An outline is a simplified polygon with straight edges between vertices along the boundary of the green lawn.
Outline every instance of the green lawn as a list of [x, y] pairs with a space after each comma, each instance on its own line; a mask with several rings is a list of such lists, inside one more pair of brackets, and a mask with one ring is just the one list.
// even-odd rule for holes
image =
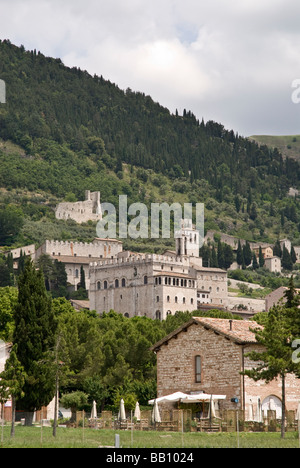
[[[239, 448], [299, 448], [298, 433], [287, 433], [286, 438], [282, 440], [279, 433], [240, 433], [238, 438], [237, 433], [220, 433], [216, 434], [196, 433], [173, 433], [145, 432], [135, 431], [132, 435], [130, 431], [118, 431], [120, 438], [122, 448], [195, 448], [237, 448], [239, 444]], [[114, 446], [115, 432], [110, 430], [74, 429], [70, 429], [58, 428], [55, 440], [52, 435], [52, 429], [35, 427], [29, 428], [18, 426], [16, 429], [16, 434], [14, 439], [10, 439], [10, 428], [5, 426], [3, 436], [3, 442], [0, 447], [7, 448], [97, 448], [100, 446]]]

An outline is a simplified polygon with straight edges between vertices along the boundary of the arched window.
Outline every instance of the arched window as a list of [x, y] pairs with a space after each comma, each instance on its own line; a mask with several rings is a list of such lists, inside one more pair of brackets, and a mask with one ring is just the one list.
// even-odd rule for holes
[[101, 282], [99, 282], [101, 281], [97, 282], [97, 289], [98, 291], [101, 290]]
[[195, 357], [195, 382], [197, 383], [201, 383], [201, 368], [202, 370], [201, 355], [200, 357], [199, 355]]
[[[147, 285], [148, 283], [148, 276], [144, 276], [144, 285]], [[157, 277], [156, 279], [156, 285], [157, 283]]]
[[126, 287], [126, 281], [124, 277], [122, 280], [122, 287]]
[[156, 320], [161, 320], [161, 312], [160, 311], [156, 311]]
[[119, 281], [117, 278], [115, 281], [115, 288], [119, 288]]
[[108, 285], [107, 281], [104, 281], [104, 288], [105, 290], [108, 289]]

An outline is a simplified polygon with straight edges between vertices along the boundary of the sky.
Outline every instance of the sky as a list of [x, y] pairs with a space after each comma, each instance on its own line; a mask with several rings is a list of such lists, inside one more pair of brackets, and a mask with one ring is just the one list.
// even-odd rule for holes
[[177, 110], [181, 115], [184, 109], [192, 111], [197, 118], [219, 122], [243, 136], [270, 134], [275, 135], [300, 134], [300, 103], [291, 97], [294, 90], [300, 98], [300, 2], [295, 0], [89, 0], [0, 0], [0, 39], [8, 39], [15, 45], [24, 45], [27, 51], [35, 49], [45, 55], [61, 59], [66, 66], [83, 68], [92, 75], [96, 74], [116, 84], [122, 89], [130, 88], [150, 96], [173, 113]]

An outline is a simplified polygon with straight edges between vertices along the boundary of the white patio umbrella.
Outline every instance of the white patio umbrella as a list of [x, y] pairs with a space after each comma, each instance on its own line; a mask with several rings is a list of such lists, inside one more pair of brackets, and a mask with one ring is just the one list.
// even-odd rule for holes
[[137, 421], [140, 421], [141, 419], [141, 413], [139, 404], [137, 401], [134, 414], [134, 419], [135, 417]]
[[152, 422], [155, 423], [161, 423], [161, 417], [160, 415], [157, 401], [155, 400], [154, 406], [152, 414]]
[[97, 419], [97, 410], [96, 403], [94, 400], [93, 403], [91, 415], [91, 419]]
[[215, 405], [214, 401], [212, 396], [211, 395], [209, 410], [208, 417], [209, 419], [214, 418], [216, 418]]
[[120, 407], [118, 416], [118, 420], [122, 421], [125, 420], [126, 420], [125, 405], [125, 404], [123, 399], [121, 399], [120, 403]]

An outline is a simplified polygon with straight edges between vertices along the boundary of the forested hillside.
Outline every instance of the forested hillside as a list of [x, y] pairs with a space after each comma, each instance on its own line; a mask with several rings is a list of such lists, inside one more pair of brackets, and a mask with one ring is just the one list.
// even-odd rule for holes
[[[288, 235], [296, 242], [298, 237], [300, 218], [299, 201], [286, 198], [289, 187], [300, 188], [300, 167], [298, 162], [288, 158], [283, 159], [277, 149], [271, 149], [239, 136], [232, 130], [226, 130], [220, 123], [200, 121], [187, 109], [182, 116], [174, 115], [147, 96], [128, 89], [124, 91], [102, 77], [90, 76], [86, 71], [65, 67], [60, 59], [49, 58], [36, 51], [27, 51], [22, 47], [16, 47], [7, 40], [0, 42], [0, 78], [6, 82], [7, 103], [0, 105], [0, 185], [2, 189], [0, 203], [20, 207], [28, 228], [22, 240], [27, 241], [34, 240], [28, 233], [30, 223], [46, 218], [54, 222], [53, 207], [57, 201], [64, 199], [73, 200], [82, 198], [86, 189], [101, 191], [103, 201], [116, 203], [118, 194], [126, 193], [131, 201], [142, 201], [149, 203], [156, 201], [205, 202], [207, 227], [262, 240], [275, 239], [280, 235]], [[37, 207], [30, 194], [40, 195]], [[64, 228], [64, 236], [69, 231]]]

